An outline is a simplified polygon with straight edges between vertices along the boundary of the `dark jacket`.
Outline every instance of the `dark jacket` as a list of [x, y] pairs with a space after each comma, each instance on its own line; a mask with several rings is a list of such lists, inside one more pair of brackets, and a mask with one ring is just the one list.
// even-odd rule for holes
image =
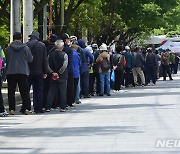
[[12, 74], [20, 74], [29, 75], [30, 71], [29, 68], [28, 63], [32, 62], [33, 58], [33, 57], [29, 48], [26, 44], [16, 41], [15, 41], [10, 44], [10, 45], [6, 50], [5, 52], [7, 65], [7, 75]]
[[153, 53], [148, 53], [146, 57], [146, 63], [147, 65], [156, 66], [154, 67], [158, 66], [157, 59], [156, 60], [156, 55]]
[[31, 64], [29, 64], [30, 70], [30, 75], [38, 75], [47, 74], [48, 70], [47, 53], [45, 44], [41, 42], [34, 38], [35, 39], [30, 39], [28, 43], [27, 44], [31, 50], [31, 52], [33, 56], [33, 60]]
[[112, 62], [113, 66], [117, 66], [117, 70], [123, 70], [123, 64], [124, 56], [122, 54], [116, 53], [118, 54], [113, 54], [113, 58]]
[[59, 74], [59, 81], [63, 80], [67, 80], [68, 76], [68, 67], [67, 69], [68, 63], [68, 56], [65, 52], [61, 51], [60, 52], [57, 48], [56, 50], [50, 53], [49, 56], [48, 60], [50, 69], [51, 69], [50, 72], [52, 73], [54, 72]]
[[96, 60], [98, 57], [100, 53], [100, 51], [96, 50], [94, 50], [93, 53], [94, 59], [93, 68], [93, 72], [97, 72], [95, 73], [99, 72], [99, 65], [96, 61]]
[[126, 64], [125, 68], [130, 68], [131, 70], [132, 66], [132, 54], [128, 51], [126, 51], [121, 54], [124, 55], [126, 60]]
[[70, 49], [69, 45], [65, 44], [64, 47], [63, 51], [68, 55], [68, 72], [69, 74], [73, 74], [72, 63], [73, 56], [73, 52], [71, 48]]
[[48, 55], [52, 52], [56, 50], [57, 48], [55, 44], [52, 44], [48, 45], [46, 49], [47, 49], [47, 55]]
[[142, 54], [138, 52], [134, 52], [132, 55], [133, 59], [133, 66], [131, 67], [136, 68], [141, 68], [145, 62], [145, 60]]

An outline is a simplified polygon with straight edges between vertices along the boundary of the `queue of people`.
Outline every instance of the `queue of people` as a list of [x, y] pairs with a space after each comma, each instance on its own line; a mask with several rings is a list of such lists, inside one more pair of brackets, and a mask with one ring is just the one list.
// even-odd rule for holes
[[[176, 74], [179, 62], [179, 57], [169, 50], [163, 51], [157, 51], [150, 48], [145, 49], [138, 47], [132, 49], [128, 46], [116, 46], [115, 52], [112, 52], [104, 42], [98, 47], [97, 43], [93, 43], [87, 47], [83, 39], [79, 39], [75, 36], [70, 36], [65, 33], [59, 39], [57, 35], [51, 34], [48, 40], [39, 41], [39, 33], [34, 31], [29, 36], [29, 41], [26, 43], [22, 43], [22, 34], [19, 32], [14, 33], [13, 37], [13, 41], [6, 49], [4, 53], [1, 47], [0, 49], [0, 68], [6, 67], [6, 73], [3, 73], [0, 76], [1, 83], [0, 88], [2, 88], [2, 81], [5, 74], [8, 82], [8, 94], [9, 112], [6, 111], [3, 104], [3, 97], [0, 89], [0, 116], [14, 115], [16, 110], [15, 93], [17, 84], [18, 85], [22, 100], [21, 113], [26, 115], [34, 113], [37, 114], [47, 112], [51, 112], [51, 108], [59, 108], [60, 112], [65, 112], [70, 108], [74, 108], [76, 104], [81, 104], [80, 98], [84, 98], [88, 99], [94, 96], [111, 96], [111, 89], [118, 91], [122, 89], [122, 86], [127, 88], [131, 86], [142, 86], [155, 85], [157, 80], [162, 76], [165, 82], [168, 73], [169, 80], [172, 80], [172, 73]], [[32, 111], [30, 95], [31, 88], [33, 91], [33, 113]]]

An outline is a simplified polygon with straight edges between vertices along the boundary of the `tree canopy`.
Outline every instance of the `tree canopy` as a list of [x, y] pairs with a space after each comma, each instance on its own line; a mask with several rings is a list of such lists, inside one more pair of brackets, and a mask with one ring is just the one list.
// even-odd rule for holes
[[[60, 24], [60, 12], [61, 14], [60, 0], [53, 0], [53, 33], [56, 33], [59, 37], [62, 33], [67, 32], [71, 35], [75, 35], [81, 38], [83, 29], [87, 29], [87, 35], [89, 42], [96, 41], [99, 45], [103, 42], [109, 44], [116, 36], [116, 40], [121, 44], [125, 45], [132, 42], [134, 39], [138, 39], [144, 36], [152, 35], [156, 32], [162, 33], [160, 34], [175, 35], [180, 34], [180, 0], [126, 0], [65, 0], [65, 20], [63, 29], [61, 31]], [[9, 26], [10, 8], [9, 6], [10, 0], [0, 0], [0, 44], [8, 43], [9, 39], [7, 37], [9, 34]], [[42, 11], [44, 5], [48, 4], [49, 0], [34, 0], [34, 20], [40, 25], [42, 21], [40, 15]], [[42, 30], [37, 28], [36, 26], [35, 29], [38, 29], [41, 34]]]

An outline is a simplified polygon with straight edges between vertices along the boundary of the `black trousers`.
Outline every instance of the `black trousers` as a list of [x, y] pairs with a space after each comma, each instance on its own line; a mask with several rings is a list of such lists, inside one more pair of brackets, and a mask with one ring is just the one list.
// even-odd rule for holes
[[3, 98], [1, 88], [2, 90], [2, 77], [0, 75], [0, 113], [4, 112]]
[[[90, 73], [89, 76], [89, 92], [90, 94], [94, 94], [95, 91], [96, 93], [99, 94], [100, 92], [100, 80], [99, 73], [97, 72], [93, 72], [95, 73]], [[94, 85], [95, 81], [96, 83], [96, 90], [95, 90]]]
[[168, 65], [163, 65], [162, 63], [162, 69], [163, 79], [166, 80], [167, 73], [169, 77], [171, 80], [172, 78], [170, 70], [170, 66]]
[[131, 68], [125, 68], [125, 72], [124, 76], [125, 82], [125, 86], [127, 87], [132, 83], [131, 80], [131, 75], [130, 77], [131, 73], [130, 75]]
[[46, 108], [51, 108], [52, 106], [53, 101], [57, 94], [59, 96], [58, 103], [61, 109], [65, 109], [66, 107], [66, 96], [67, 80], [61, 81], [55, 81], [51, 80], [50, 83], [49, 91], [48, 94]]
[[17, 84], [18, 84], [19, 90], [21, 95], [22, 101], [22, 111], [25, 111], [27, 108], [27, 110], [31, 110], [31, 103], [29, 94], [28, 77], [27, 75], [19, 74], [13, 74], [11, 75], [7, 75], [8, 89], [8, 98], [9, 106], [9, 110], [15, 110], [16, 106], [15, 108], [15, 92]]
[[123, 74], [123, 70], [119, 70], [117, 69], [113, 72], [115, 72], [115, 77], [114, 90], [120, 90], [121, 88], [122, 83], [123, 85], [122, 81], [123, 83], [123, 77], [124, 79]]
[[74, 88], [74, 81], [73, 74], [69, 73], [68, 75], [67, 90], [67, 104], [68, 106], [72, 106], [73, 102]]

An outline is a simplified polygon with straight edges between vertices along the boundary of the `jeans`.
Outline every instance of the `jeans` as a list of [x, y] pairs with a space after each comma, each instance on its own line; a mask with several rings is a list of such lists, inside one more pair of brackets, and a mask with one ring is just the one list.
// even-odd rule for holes
[[65, 109], [66, 107], [66, 96], [67, 84], [67, 80], [61, 81], [62, 82], [58, 81], [55, 81], [51, 80], [50, 83], [49, 91], [48, 94], [46, 108], [51, 108], [52, 106], [53, 101], [56, 95], [58, 94], [59, 96], [58, 103], [61, 109]]
[[76, 100], [76, 93], [78, 88], [79, 78], [74, 78], [74, 88], [73, 101], [74, 103]]
[[81, 94], [85, 96], [88, 96], [89, 94], [89, 72], [83, 72], [81, 75]]
[[43, 90], [44, 80], [43, 75], [30, 75], [29, 78], [29, 88], [30, 88], [32, 84], [33, 90], [33, 106], [35, 111], [41, 111], [43, 107]]
[[17, 84], [18, 84], [20, 93], [22, 98], [22, 109], [23, 113], [27, 108], [27, 110], [31, 110], [31, 103], [29, 94], [28, 77], [27, 75], [19, 74], [13, 74], [11, 75], [7, 75], [8, 89], [8, 98], [9, 106], [9, 110], [14, 110], [15, 112], [15, 92]]
[[100, 94], [103, 95], [104, 95], [104, 88], [106, 84], [106, 93], [109, 94], [110, 94], [110, 73], [109, 72], [107, 73], [100, 73]]
[[80, 93], [81, 89], [80, 82], [80, 77], [79, 79], [77, 87], [76, 92], [75, 100], [79, 100], [80, 98]]
[[5, 108], [4, 110], [3, 99], [1, 88], [2, 90], [2, 77], [0, 75], [0, 113], [4, 112]]

